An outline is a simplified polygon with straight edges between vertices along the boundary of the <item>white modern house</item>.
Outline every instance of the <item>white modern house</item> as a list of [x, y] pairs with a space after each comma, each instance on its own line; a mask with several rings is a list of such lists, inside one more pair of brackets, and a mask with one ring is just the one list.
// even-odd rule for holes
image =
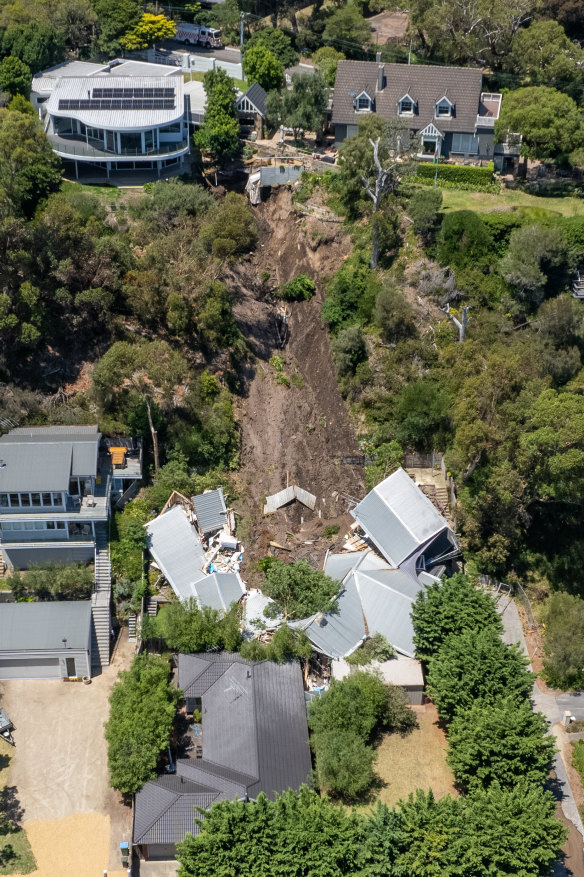
[[151, 171], [159, 177], [166, 168], [182, 165], [189, 150], [189, 96], [185, 94], [183, 72], [175, 67], [136, 61], [115, 60], [103, 65], [76, 61], [59, 65], [33, 77], [31, 99], [36, 108], [54, 150], [62, 159], [74, 163], [76, 177], [84, 167], [102, 170], [108, 180], [112, 171]]

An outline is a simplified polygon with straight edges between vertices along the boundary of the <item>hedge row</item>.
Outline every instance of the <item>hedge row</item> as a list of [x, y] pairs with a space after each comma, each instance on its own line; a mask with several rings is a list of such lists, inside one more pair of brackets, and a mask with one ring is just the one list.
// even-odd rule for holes
[[[479, 167], [459, 165], [452, 165], [438, 164], [438, 180], [443, 181], [476, 185], [488, 185], [492, 183], [493, 171], [493, 165], [490, 164], [486, 167]], [[417, 168], [417, 177], [423, 179], [434, 178], [436, 172], [436, 168], [434, 164], [419, 164]]]
[[[471, 183], [455, 182], [441, 179], [439, 175], [438, 180], [439, 187], [443, 189], [452, 189], [464, 191], [478, 191], [497, 195], [500, 191], [500, 185], [497, 183]], [[433, 175], [431, 178], [421, 177], [412, 177], [408, 180], [418, 185], [431, 186], [435, 183]]]

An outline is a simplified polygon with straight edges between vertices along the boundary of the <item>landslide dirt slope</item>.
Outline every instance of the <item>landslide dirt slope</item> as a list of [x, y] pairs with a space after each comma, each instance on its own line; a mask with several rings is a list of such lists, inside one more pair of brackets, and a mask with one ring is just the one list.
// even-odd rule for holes
[[[245, 391], [237, 410], [242, 436], [241, 469], [238, 476], [241, 498], [237, 507], [252, 529], [248, 543], [248, 561], [264, 554], [271, 538], [294, 549], [288, 557], [307, 555], [318, 565], [331, 542], [318, 538], [327, 522], [341, 524], [341, 538], [350, 521], [346, 515], [346, 504], [331, 497], [336, 490], [361, 498], [363, 491], [363, 469], [341, 463], [339, 458], [359, 453], [356, 430], [338, 388], [327, 329], [320, 316], [324, 293], [323, 278], [335, 272], [350, 253], [350, 241], [341, 226], [310, 217], [299, 217], [293, 213], [290, 192], [281, 190], [255, 209], [260, 236], [256, 251], [249, 261], [237, 264], [225, 279], [234, 293], [234, 312], [238, 325], [257, 355], [244, 377]], [[291, 312], [289, 341], [283, 351], [276, 348], [275, 317], [279, 301], [273, 292], [278, 285], [305, 271], [316, 282], [317, 292], [310, 301], [287, 304]], [[265, 519], [262, 507], [264, 497], [287, 486], [296, 483], [318, 497], [315, 513], [295, 504]], [[268, 362], [274, 353], [282, 354], [286, 376], [299, 375], [303, 386], [277, 384], [277, 372]], [[269, 280], [262, 282], [263, 272], [270, 274]], [[313, 546], [304, 547], [304, 541], [313, 541]]]

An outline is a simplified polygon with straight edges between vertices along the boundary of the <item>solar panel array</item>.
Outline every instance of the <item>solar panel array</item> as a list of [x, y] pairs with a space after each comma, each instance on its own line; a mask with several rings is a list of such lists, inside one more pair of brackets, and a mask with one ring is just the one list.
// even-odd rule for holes
[[145, 88], [132, 87], [126, 88], [93, 88], [92, 95], [94, 99], [128, 98], [135, 99], [145, 98], [150, 99], [160, 98], [164, 99], [173, 98], [175, 93], [174, 88], [155, 87]]
[[151, 109], [164, 110], [175, 109], [175, 88], [145, 88], [131, 87], [129, 88], [93, 88], [92, 95], [85, 98], [59, 100], [59, 110], [147, 110]]

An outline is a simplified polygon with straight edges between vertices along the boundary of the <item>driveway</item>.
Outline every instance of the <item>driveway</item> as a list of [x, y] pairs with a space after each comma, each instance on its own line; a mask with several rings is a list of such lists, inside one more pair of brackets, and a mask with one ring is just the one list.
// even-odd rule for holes
[[[119, 795], [109, 788], [106, 744], [103, 727], [109, 712], [108, 698], [119, 670], [130, 664], [133, 648], [124, 638], [116, 651], [112, 665], [88, 685], [58, 680], [15, 680], [1, 683], [2, 704], [14, 722], [16, 747], [11, 765], [10, 784], [16, 787], [19, 801], [24, 812], [23, 821], [39, 866], [34, 877], [78, 877], [82, 874], [102, 874], [107, 867], [120, 867], [119, 841], [130, 839], [131, 809], [123, 806]], [[64, 869], [62, 864], [70, 859], [68, 845], [73, 847], [75, 870]], [[60, 861], [59, 844], [64, 844]], [[90, 856], [85, 864], [82, 856]]]

